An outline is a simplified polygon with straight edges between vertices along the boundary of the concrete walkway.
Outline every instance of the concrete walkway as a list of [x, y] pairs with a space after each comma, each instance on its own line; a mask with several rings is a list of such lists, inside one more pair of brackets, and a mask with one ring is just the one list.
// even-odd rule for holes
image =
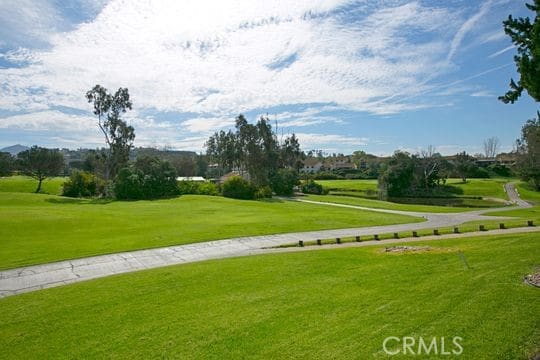
[[[0, 272], [0, 298], [21, 293], [68, 284], [81, 281], [141, 270], [214, 259], [243, 256], [275, 251], [267, 248], [296, 243], [300, 240], [307, 241], [340, 237], [364, 236], [368, 235], [399, 232], [400, 233], [429, 228], [436, 228], [454, 226], [471, 221], [503, 220], [508, 218], [482, 215], [491, 211], [507, 210], [512, 208], [487, 209], [461, 213], [428, 213], [366, 208], [349, 205], [313, 202], [308, 200], [293, 200], [313, 203], [330, 207], [341, 207], [422, 217], [427, 221], [416, 223], [382, 226], [304, 232], [236, 238], [184, 245], [119, 253], [58, 262], [13, 269]], [[518, 203], [517, 209], [523, 205]]]

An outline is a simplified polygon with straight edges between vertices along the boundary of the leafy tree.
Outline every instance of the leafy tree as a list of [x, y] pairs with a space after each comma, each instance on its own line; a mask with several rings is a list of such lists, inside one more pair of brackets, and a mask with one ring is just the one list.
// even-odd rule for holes
[[457, 154], [456, 153], [454, 163], [454, 168], [457, 173], [464, 183], [466, 182], [468, 177], [474, 174], [476, 167], [474, 162], [474, 158], [464, 151]]
[[536, 119], [528, 120], [522, 129], [521, 139], [517, 140], [517, 150], [518, 156], [517, 167], [522, 178], [526, 181], [530, 181], [534, 186], [537, 191], [540, 191], [540, 112], [538, 112]]
[[414, 184], [415, 159], [405, 152], [396, 151], [389, 161], [386, 168], [379, 177], [378, 184], [380, 196], [382, 198], [403, 196], [413, 188]]
[[510, 89], [505, 95], [498, 98], [505, 103], [514, 103], [521, 95], [524, 89], [536, 102], [540, 101], [540, 0], [534, 0], [534, 4], [524, 4], [527, 8], [535, 13], [535, 17], [532, 23], [529, 17], [523, 18], [514, 18], [510, 14], [507, 20], [503, 22], [505, 33], [511, 37], [512, 42], [516, 45], [518, 54], [514, 58], [520, 78], [516, 83], [512, 78], [510, 82]]
[[9, 176], [11, 173], [13, 169], [14, 163], [14, 159], [10, 153], [2, 152], [0, 152], [0, 176]]
[[294, 187], [296, 185], [299, 183], [299, 177], [298, 172], [292, 169], [287, 169], [283, 168], [278, 170], [272, 175], [270, 180], [271, 186], [272, 191], [279, 195], [283, 195], [288, 196], [293, 195]]
[[106, 143], [108, 147], [107, 162], [107, 166], [105, 170], [105, 180], [114, 179], [119, 169], [125, 166], [129, 159], [129, 152], [132, 147], [135, 137], [134, 128], [120, 118], [121, 114], [132, 108], [129, 93], [127, 88], [119, 88], [114, 95], [108, 93], [108, 90], [100, 85], [95, 85], [91, 90], [86, 93], [86, 97], [89, 103], [93, 103], [94, 110], [94, 114], [98, 116], [98, 126], [104, 135]]
[[41, 189], [42, 181], [49, 177], [52, 177], [61, 174], [64, 168], [64, 156], [60, 151], [34, 146], [28, 150], [21, 152], [17, 155], [23, 173], [34, 178], [34, 179], [38, 180], [38, 185], [35, 191], [37, 194]]
[[217, 162], [220, 168], [229, 170], [234, 169], [242, 173], [246, 172], [254, 186], [259, 187], [270, 184], [270, 179], [281, 168], [290, 168], [298, 172], [303, 157], [298, 140], [294, 134], [284, 140], [283, 145], [280, 144], [267, 118], [261, 117], [256, 124], [249, 124], [243, 115], [239, 115], [236, 119], [235, 126], [235, 131], [222, 131], [214, 133], [206, 142], [207, 154], [210, 160]]
[[114, 182], [114, 192], [117, 199], [135, 200], [136, 199], [155, 199], [173, 196], [178, 194], [178, 185], [176, 179], [176, 173], [174, 167], [168, 162], [155, 157], [143, 156], [136, 160], [132, 166], [121, 169], [118, 174]]

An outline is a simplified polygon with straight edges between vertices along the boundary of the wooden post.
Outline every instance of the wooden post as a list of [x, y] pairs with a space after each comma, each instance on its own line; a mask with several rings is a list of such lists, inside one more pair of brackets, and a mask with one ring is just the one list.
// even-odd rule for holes
[[355, 239], [356, 242], [360, 242], [361, 241], [360, 236], [356, 236]]
[[418, 237], [418, 235], [417, 231], [413, 231], [412, 234], [413, 237]]
[[459, 228], [458, 227], [454, 227], [453, 230], [454, 233], [457, 234], [459, 233]]
[[532, 226], [530, 227], [534, 226], [533, 220], [528, 220], [527, 222], [527, 226]]
[[394, 237], [395, 239], [399, 239], [399, 235], [396, 231], [396, 233], [394, 233]]
[[341, 240], [338, 236], [336, 239], [336, 243], [339, 244], [341, 244]]
[[486, 229], [484, 225], [479, 225], [479, 231], [486, 231]]
[[303, 247], [304, 246], [304, 242], [301, 240], [299, 240], [299, 243], [298, 243], [300, 247]]
[[317, 245], [322, 245], [322, 243], [321, 239], [317, 239]]
[[438, 229], [434, 229], [433, 232], [434, 235], [439, 235], [439, 233]]
[[499, 229], [505, 229], [505, 227], [504, 223], [499, 223]]
[[379, 241], [380, 239], [379, 240], [379, 235], [377, 234], [374, 235], [374, 240]]

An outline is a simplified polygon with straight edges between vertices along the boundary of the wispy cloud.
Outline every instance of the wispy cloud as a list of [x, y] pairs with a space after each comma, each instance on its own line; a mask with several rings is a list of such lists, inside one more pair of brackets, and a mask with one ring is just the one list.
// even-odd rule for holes
[[465, 37], [474, 27], [480, 19], [484, 17], [492, 5], [493, 1], [489, 0], [483, 3], [480, 7], [479, 11], [475, 14], [466, 20], [460, 27], [454, 36], [451, 43], [449, 51], [446, 59], [451, 60], [459, 49], [459, 48]]
[[493, 58], [498, 56], [511, 50], [515, 48], [515, 45], [511, 45], [496, 52], [489, 55], [488, 58]]

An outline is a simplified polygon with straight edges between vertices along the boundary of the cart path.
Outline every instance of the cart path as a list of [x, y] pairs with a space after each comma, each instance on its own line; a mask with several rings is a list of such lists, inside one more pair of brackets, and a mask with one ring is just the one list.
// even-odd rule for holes
[[[335, 206], [421, 217], [426, 220], [422, 222], [404, 224], [292, 233], [235, 238], [167, 247], [133, 251], [55, 262], [0, 271], [0, 298], [8, 296], [107, 276], [160, 267], [209, 260], [274, 252], [274, 247], [296, 243], [301, 240], [306, 242], [318, 239], [328, 239], [398, 232], [403, 233], [422, 229], [455, 226], [471, 221], [483, 221], [508, 219], [504, 217], [486, 216], [483, 213], [512, 209], [508, 208], [490, 209], [459, 213], [428, 213], [366, 208], [332, 203], [316, 203], [322, 206]], [[515, 208], [526, 207], [531, 205], [518, 203]], [[308, 200], [291, 199], [291, 201], [313, 202]], [[505, 230], [506, 234], [512, 230]], [[394, 240], [400, 242], [404, 240]]]

